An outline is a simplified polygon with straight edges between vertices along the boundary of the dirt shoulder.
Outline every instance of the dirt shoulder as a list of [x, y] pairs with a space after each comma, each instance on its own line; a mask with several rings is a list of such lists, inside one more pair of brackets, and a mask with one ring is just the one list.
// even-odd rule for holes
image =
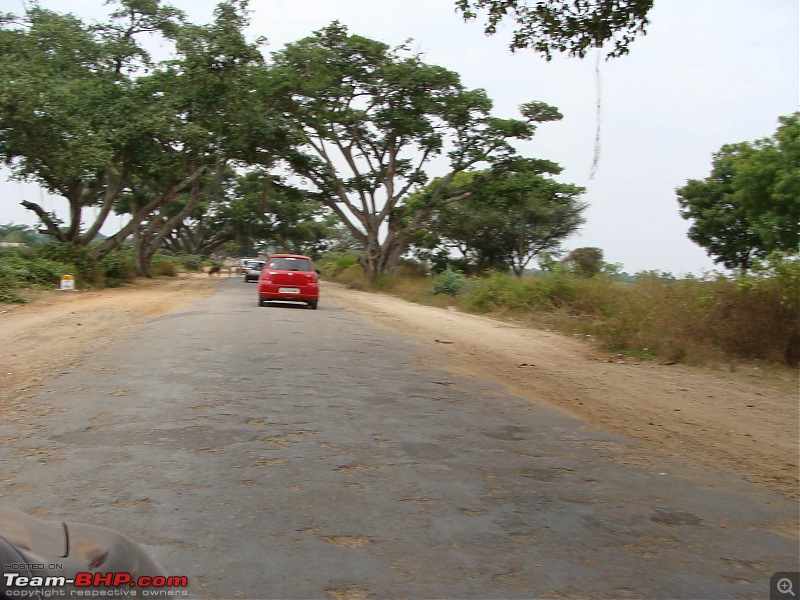
[[462, 374], [502, 383], [514, 393], [603, 427], [639, 439], [664, 458], [684, 458], [710, 468], [724, 468], [740, 472], [747, 480], [759, 482], [794, 498], [798, 495], [798, 441], [800, 430], [800, 407], [796, 385], [753, 383], [715, 371], [681, 366], [611, 359], [590, 345], [553, 332], [537, 330], [479, 316], [413, 304], [388, 295], [365, 293], [327, 284], [323, 295], [337, 304], [371, 318], [399, 332], [417, 337], [426, 347], [424, 360]]
[[80, 355], [89, 350], [112, 343], [132, 326], [178, 309], [197, 299], [213, 292], [218, 279], [205, 276], [184, 276], [179, 278], [139, 280], [122, 288], [81, 291], [42, 291], [32, 303], [16, 305], [0, 304], [0, 415], [13, 413], [21, 398], [29, 389], [69, 368]]

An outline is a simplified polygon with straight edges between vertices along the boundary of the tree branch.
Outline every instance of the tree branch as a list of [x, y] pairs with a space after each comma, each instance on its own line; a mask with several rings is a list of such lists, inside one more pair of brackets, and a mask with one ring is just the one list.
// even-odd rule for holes
[[57, 225], [52, 219], [51, 215], [45, 211], [42, 207], [35, 203], [23, 199], [20, 204], [25, 208], [34, 212], [38, 216], [42, 223], [47, 229], [47, 233], [54, 236], [58, 240], [62, 242], [68, 241], [67, 238]]

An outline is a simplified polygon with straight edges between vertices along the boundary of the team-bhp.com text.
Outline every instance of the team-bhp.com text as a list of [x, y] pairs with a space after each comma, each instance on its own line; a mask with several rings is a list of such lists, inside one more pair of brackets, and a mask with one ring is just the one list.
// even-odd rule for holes
[[[72, 579], [61, 576], [26, 576], [14, 573], [4, 573], [3, 576], [7, 594], [11, 596], [25, 597], [31, 595], [26, 593], [36, 589], [39, 594], [44, 587], [51, 593], [47, 596], [60, 596], [65, 586], [72, 585], [75, 589], [70, 594], [90, 597], [109, 596], [186, 596], [186, 589], [180, 589], [188, 587], [188, 578], [184, 576], [141, 576], [134, 578], [132, 574], [125, 572], [111, 572], [107, 573], [91, 572], [78, 572]], [[135, 590], [130, 588], [140, 588]]]

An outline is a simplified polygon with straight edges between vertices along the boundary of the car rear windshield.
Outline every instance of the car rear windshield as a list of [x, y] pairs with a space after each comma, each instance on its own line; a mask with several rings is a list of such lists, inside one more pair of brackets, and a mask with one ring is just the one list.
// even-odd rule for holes
[[312, 271], [312, 264], [308, 259], [292, 258], [275, 258], [270, 261], [269, 266], [270, 269], [293, 271]]

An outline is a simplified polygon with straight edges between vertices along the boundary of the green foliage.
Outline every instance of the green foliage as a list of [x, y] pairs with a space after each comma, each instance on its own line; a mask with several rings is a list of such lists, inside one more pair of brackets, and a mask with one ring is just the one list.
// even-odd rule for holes
[[42, 285], [51, 286], [59, 284], [61, 277], [71, 273], [73, 269], [72, 265], [62, 263], [41, 258], [37, 258], [27, 263], [27, 272], [21, 280], [25, 283], [33, 285]]
[[583, 222], [582, 212], [587, 206], [579, 201], [583, 188], [554, 181], [543, 174], [560, 172], [560, 166], [548, 162], [518, 159], [496, 169], [477, 172], [460, 173], [446, 188], [447, 195], [438, 202], [434, 199], [439, 181], [435, 181], [413, 197], [410, 206], [411, 214], [419, 206], [433, 205], [425, 237], [418, 238], [415, 243], [435, 250], [434, 255], [448, 255], [450, 250], [457, 250], [472, 267], [471, 272], [481, 273], [490, 269], [501, 270], [512, 269], [519, 277], [533, 258], [543, 252], [556, 252], [563, 239], [575, 231]]
[[87, 249], [73, 244], [59, 242], [45, 245], [35, 249], [0, 249], [0, 276], [3, 301], [20, 301], [22, 297], [20, 290], [29, 289], [52, 289], [57, 288], [63, 275], [73, 275], [79, 287], [89, 285], [111, 287], [115, 287], [132, 280], [135, 276], [131, 254], [117, 249], [99, 262], [92, 258]]
[[21, 259], [18, 253], [4, 249], [0, 249], [0, 303], [22, 303], [26, 302], [25, 297], [17, 291], [22, 287], [19, 276], [19, 270], [14, 263]]
[[62, 275], [75, 273], [74, 265], [67, 264], [41, 257], [36, 252], [28, 250], [6, 249], [0, 249], [0, 303], [24, 302], [25, 298], [19, 291], [28, 288], [52, 289], [57, 286]]
[[467, 282], [466, 276], [462, 273], [452, 270], [448, 268], [434, 277], [433, 282], [433, 290], [434, 294], [442, 294], [452, 296], [457, 296], [465, 286]]
[[482, 311], [504, 311], [553, 310], [562, 307], [575, 299], [579, 293], [578, 284], [574, 276], [564, 273], [557, 273], [542, 277], [530, 278], [518, 278], [494, 272], [489, 278], [472, 280], [466, 290], [464, 299], [467, 306]]
[[75, 276], [78, 284], [94, 285], [102, 283], [102, 270], [87, 248], [66, 242], [52, 242], [38, 249], [38, 255], [53, 261], [73, 266], [73, 272], [68, 273]]
[[362, 257], [363, 253], [357, 250], [333, 250], [325, 253], [319, 260], [314, 262], [326, 278], [332, 278], [344, 283], [339, 277], [346, 271], [354, 273], [359, 272], [363, 278], [363, 268], [358, 264]]
[[347, 268], [358, 264], [359, 257], [352, 255], [344, 255], [336, 258], [333, 264], [333, 268], [342, 270]]
[[[66, 198], [70, 204], [70, 222], [64, 225], [59, 218], [34, 202], [24, 201], [24, 205], [37, 215], [51, 236], [58, 240], [87, 246], [95, 237], [110, 211], [130, 165], [146, 162], [143, 157], [132, 158], [136, 147], [144, 146], [152, 127], [140, 127], [146, 121], [157, 121], [151, 105], [161, 102], [160, 97], [138, 93], [138, 88], [127, 75], [143, 65], [148, 56], [135, 42], [140, 33], [157, 31], [161, 26], [151, 18], [162, 11], [156, 2], [129, 2], [128, 10], [123, 11], [129, 22], [91, 26], [72, 15], [45, 10], [34, 4], [23, 16], [0, 22], [0, 78], [5, 83], [0, 90], [0, 159], [16, 177], [35, 181], [52, 193]], [[84, 228], [85, 208], [97, 207], [95, 222]]]
[[524, 0], [456, 0], [455, 4], [466, 20], [476, 19], [480, 12], [486, 12], [485, 34], [492, 35], [496, 33], [500, 24], [509, 18], [516, 26], [510, 46], [512, 51], [524, 48], [531, 48], [550, 60], [554, 51], [583, 58], [591, 48], [601, 48], [606, 42], [613, 41], [613, 47], [606, 57], [618, 57], [628, 53], [630, 45], [639, 34], [643, 35], [649, 22], [647, 16], [653, 6], [653, 0], [597, 0], [590, 2], [579, 0], [544, 0], [531, 3]]
[[131, 251], [118, 248], [110, 252], [104, 257], [100, 263], [100, 267], [104, 276], [104, 283], [105, 287], [118, 287], [135, 279], [136, 275], [135, 265]]
[[505, 274], [492, 273], [488, 278], [472, 280], [466, 291], [465, 304], [470, 308], [479, 312], [488, 312], [504, 310], [520, 311], [532, 308], [534, 298], [531, 292], [528, 279], [514, 279]]
[[5, 270], [0, 266], [0, 304], [5, 303], [24, 303], [27, 301], [25, 297], [20, 294], [18, 290], [18, 284], [16, 280], [9, 276]]
[[74, 270], [74, 266], [31, 255], [25, 256], [18, 253], [4, 253], [0, 266], [7, 281], [15, 283], [19, 287], [52, 287], [58, 284], [62, 275], [71, 274]]
[[745, 208], [753, 228], [763, 242], [761, 248], [765, 255], [773, 251], [796, 252], [800, 243], [800, 111], [792, 115], [779, 118], [780, 125], [773, 137], [760, 140], [750, 145], [736, 165], [733, 183], [738, 204]]
[[781, 124], [774, 137], [756, 142], [724, 145], [714, 156], [711, 175], [704, 180], [689, 180], [686, 185], [676, 190], [682, 217], [693, 222], [689, 231], [689, 238], [706, 249], [715, 261], [729, 268], [746, 271], [756, 258], [765, 256], [774, 251], [796, 253], [800, 244], [800, 127], [800, 112], [780, 119]]

